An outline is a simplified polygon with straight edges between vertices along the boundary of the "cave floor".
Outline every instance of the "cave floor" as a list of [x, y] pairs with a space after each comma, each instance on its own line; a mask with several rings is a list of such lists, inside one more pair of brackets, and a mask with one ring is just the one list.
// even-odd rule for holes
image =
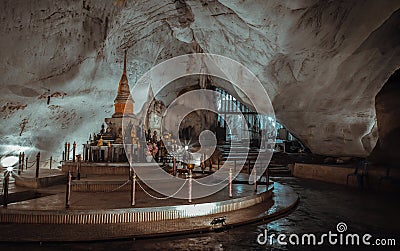
[[[399, 250], [400, 234], [400, 218], [398, 214], [400, 210], [400, 203], [397, 199], [398, 195], [394, 194], [354, 189], [348, 189], [344, 186], [309, 180], [300, 179], [292, 177], [273, 178], [282, 184], [291, 186], [300, 196], [299, 206], [290, 215], [271, 222], [261, 222], [216, 232], [150, 239], [109, 241], [101, 242], [23, 244], [19, 245], [2, 243], [0, 247], [4, 250], [55, 250], [151, 250], [320, 250], [365, 249], [365, 246], [292, 246], [279, 245], [276, 241], [271, 244], [261, 245], [257, 243], [257, 236], [267, 229], [268, 235], [276, 234], [303, 234], [307, 233], [322, 234], [330, 231], [336, 232], [337, 223], [342, 222], [347, 225], [347, 233], [370, 234], [375, 238], [392, 238], [396, 240], [397, 246], [386, 247], [380, 246], [379, 250]], [[375, 246], [366, 249], [377, 250]]]

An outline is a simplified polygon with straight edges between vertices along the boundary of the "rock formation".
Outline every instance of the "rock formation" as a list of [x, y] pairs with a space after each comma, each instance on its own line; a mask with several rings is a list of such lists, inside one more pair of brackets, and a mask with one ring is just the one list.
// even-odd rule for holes
[[[103, 118], [112, 115], [114, 98], [120, 75], [124, 50], [128, 50], [127, 76], [131, 87], [141, 75], [156, 64], [174, 56], [193, 52], [198, 45], [204, 52], [224, 55], [240, 62], [256, 74], [266, 89], [273, 103], [277, 119], [305, 144], [313, 153], [336, 156], [368, 156], [374, 148], [379, 137], [375, 106], [375, 97], [390, 76], [400, 66], [400, 1], [374, 1], [274, 0], [270, 1], [256, 0], [245, 1], [237, 0], [195, 0], [98, 1], [92, 0], [70, 1], [24, 1], [4, 0], [1, 4], [0, 72], [1, 114], [3, 121], [0, 130], [0, 150], [3, 154], [13, 150], [18, 146], [30, 147], [32, 151], [55, 152], [61, 156], [63, 142], [87, 138], [87, 131], [98, 131]], [[43, 97], [52, 95], [49, 106]]]

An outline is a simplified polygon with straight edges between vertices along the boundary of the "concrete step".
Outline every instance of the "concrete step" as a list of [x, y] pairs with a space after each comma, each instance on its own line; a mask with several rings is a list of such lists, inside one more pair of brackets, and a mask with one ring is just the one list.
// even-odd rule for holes
[[292, 176], [291, 171], [288, 167], [280, 165], [269, 165], [269, 172], [270, 176], [280, 177], [281, 176]]

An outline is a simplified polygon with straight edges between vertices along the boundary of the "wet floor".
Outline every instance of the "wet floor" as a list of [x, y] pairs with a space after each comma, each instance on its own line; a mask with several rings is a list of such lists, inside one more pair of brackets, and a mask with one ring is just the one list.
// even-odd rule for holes
[[[300, 195], [300, 204], [289, 216], [267, 223], [262, 222], [223, 231], [210, 233], [149, 239], [137, 240], [124, 240], [100, 242], [76, 243], [38, 243], [18, 245], [12, 244], [0, 244], [0, 250], [143, 250], [343, 250], [352, 249], [363, 250], [400, 250], [400, 203], [396, 194], [381, 193], [351, 189], [347, 189], [343, 186], [289, 177], [276, 179], [281, 183], [292, 186]], [[272, 235], [286, 234], [287, 238], [283, 241], [288, 241], [288, 236], [296, 234], [301, 238], [303, 234], [315, 234], [319, 243], [321, 235], [326, 234], [330, 231], [337, 234], [337, 226], [340, 222], [345, 223], [348, 229], [342, 233], [345, 239], [346, 234], [359, 234], [361, 245], [331, 245], [326, 237], [323, 246], [306, 245], [282, 245], [277, 242], [276, 238], [272, 238], [272, 244], [268, 243]], [[372, 237], [368, 241], [372, 244], [377, 239], [386, 239], [386, 242], [391, 242], [387, 239], [395, 239], [397, 246], [366, 246], [362, 244], [362, 236], [369, 233]], [[257, 242], [257, 237], [266, 230], [268, 238], [266, 244], [262, 245]], [[264, 235], [260, 235], [260, 241], [264, 241]], [[307, 245], [308, 239], [304, 239]], [[294, 243], [296, 238], [291, 239]]]

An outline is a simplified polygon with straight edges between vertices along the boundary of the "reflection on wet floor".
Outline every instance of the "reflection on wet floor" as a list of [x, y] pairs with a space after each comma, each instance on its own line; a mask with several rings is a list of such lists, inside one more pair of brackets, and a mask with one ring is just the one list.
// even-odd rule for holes
[[336, 231], [336, 227], [339, 222], [344, 222], [347, 226], [347, 233], [356, 233], [360, 234], [369, 233], [375, 238], [396, 238], [397, 247], [380, 247], [376, 249], [372, 247], [366, 250], [399, 250], [400, 240], [400, 218], [398, 214], [400, 207], [397, 195], [352, 189], [347, 189], [343, 186], [288, 177], [276, 179], [281, 183], [292, 186], [300, 195], [300, 204], [290, 215], [272, 222], [266, 223], [262, 222], [227, 230], [220, 232], [140, 240], [124, 240], [100, 242], [78, 243], [56, 243], [13, 245], [15, 244], [0, 244], [2, 250], [47, 250], [173, 250], [325, 250], [360, 249], [365, 250], [365, 246], [289, 246], [279, 245], [275, 240], [272, 245], [261, 245], [257, 243], [257, 236], [267, 230], [268, 235], [289, 234], [294, 233], [298, 234], [309, 233], [320, 234]]

